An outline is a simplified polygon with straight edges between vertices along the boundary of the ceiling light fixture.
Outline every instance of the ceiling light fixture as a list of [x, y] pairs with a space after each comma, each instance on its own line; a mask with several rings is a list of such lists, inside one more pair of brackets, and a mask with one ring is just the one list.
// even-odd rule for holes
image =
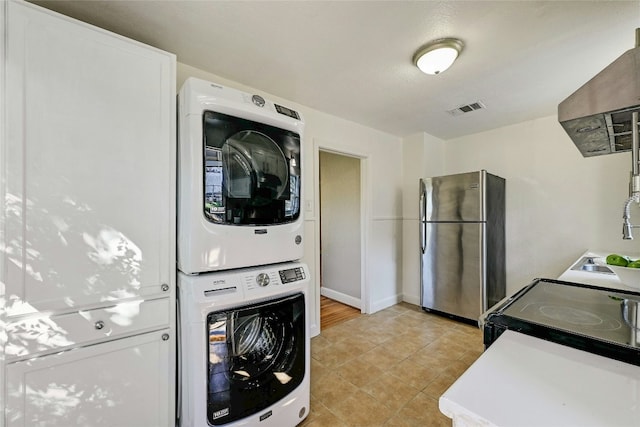
[[413, 58], [414, 64], [422, 71], [427, 74], [436, 75], [444, 71], [450, 67], [456, 59], [464, 47], [464, 43], [460, 40], [455, 38], [443, 38], [429, 42], [417, 51]]

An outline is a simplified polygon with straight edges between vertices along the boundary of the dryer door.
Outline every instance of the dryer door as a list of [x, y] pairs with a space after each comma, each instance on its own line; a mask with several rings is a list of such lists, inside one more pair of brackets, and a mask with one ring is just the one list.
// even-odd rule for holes
[[209, 313], [207, 320], [209, 338], [207, 417], [210, 425], [221, 425], [247, 417], [272, 405], [290, 393], [303, 381], [305, 373], [305, 314], [304, 295], [301, 293], [294, 295], [263, 303], [225, 311]]
[[259, 225], [280, 224], [295, 221], [299, 215], [300, 179], [300, 139], [298, 134], [271, 126], [206, 110], [204, 114], [204, 163], [205, 171], [204, 200], [204, 215], [212, 223], [232, 225]]

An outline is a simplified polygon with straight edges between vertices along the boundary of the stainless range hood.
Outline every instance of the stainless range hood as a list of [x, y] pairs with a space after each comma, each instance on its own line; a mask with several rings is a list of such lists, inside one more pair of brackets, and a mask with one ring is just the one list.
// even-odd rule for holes
[[559, 104], [558, 109], [558, 120], [584, 157], [588, 157], [632, 150], [632, 111], [640, 111], [640, 29], [636, 29], [636, 47], [627, 51], [611, 64]]

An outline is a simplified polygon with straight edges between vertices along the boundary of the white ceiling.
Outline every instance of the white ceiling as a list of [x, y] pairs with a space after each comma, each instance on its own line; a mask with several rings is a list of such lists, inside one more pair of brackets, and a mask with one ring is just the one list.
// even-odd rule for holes
[[[557, 104], [616, 58], [635, 45], [635, 28], [640, 26], [640, 1], [240, 1], [96, 1], [39, 0], [32, 2], [176, 54], [178, 61], [298, 103], [398, 136], [425, 132], [445, 140], [553, 114], [557, 112]], [[443, 74], [431, 77], [422, 73], [411, 63], [414, 52], [429, 40], [444, 37], [458, 37], [466, 44], [457, 62]], [[488, 108], [454, 117], [446, 111], [479, 100]]]

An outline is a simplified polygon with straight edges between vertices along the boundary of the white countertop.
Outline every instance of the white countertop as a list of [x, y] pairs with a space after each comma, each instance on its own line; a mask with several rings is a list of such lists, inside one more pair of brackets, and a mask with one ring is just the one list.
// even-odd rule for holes
[[[603, 251], [595, 251], [589, 250], [582, 255], [566, 270], [557, 278], [560, 280], [610, 288], [615, 289], [619, 289], [638, 292], [640, 289], [628, 286], [622, 283], [615, 274], [609, 274], [594, 272], [572, 270], [570, 269], [584, 257], [606, 258], [606, 256], [612, 253], [617, 253], [614, 251], [607, 252]], [[637, 425], [640, 426], [640, 420]]]
[[507, 330], [478, 359], [440, 398], [439, 405], [441, 412], [452, 419], [455, 427], [479, 426], [486, 427], [636, 427], [640, 426], [640, 367]]

